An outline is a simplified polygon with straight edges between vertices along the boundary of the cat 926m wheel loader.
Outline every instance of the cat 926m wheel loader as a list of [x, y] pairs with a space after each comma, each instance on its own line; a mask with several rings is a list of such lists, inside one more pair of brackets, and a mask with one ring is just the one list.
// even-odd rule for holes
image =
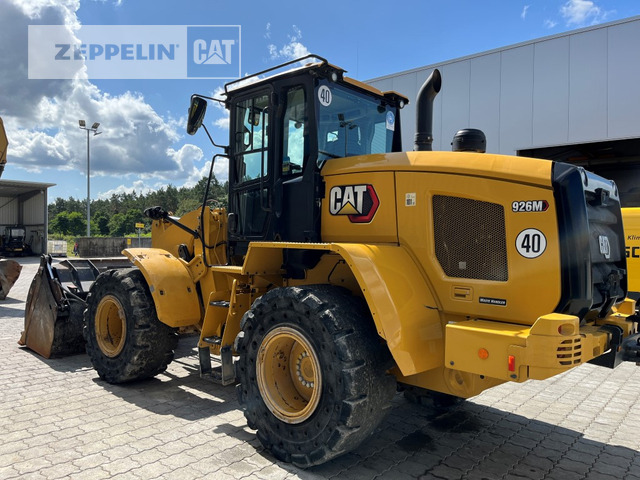
[[[375, 430], [399, 385], [468, 398], [500, 383], [545, 379], [590, 361], [612, 368], [624, 359], [637, 360], [637, 322], [632, 301], [626, 300], [627, 283], [623, 232], [616, 184], [571, 165], [542, 160], [482, 153], [484, 136], [474, 129], [459, 132], [454, 152], [432, 152], [431, 115], [433, 100], [441, 86], [441, 75], [435, 70], [418, 94], [415, 151], [401, 152], [400, 110], [408, 100], [395, 92], [382, 92], [345, 76], [345, 71], [314, 55], [255, 75], [226, 85], [224, 103], [230, 113], [230, 142], [224, 153], [229, 162], [229, 210], [203, 207], [178, 219], [156, 206], [145, 213], [153, 219], [152, 248], [124, 251], [135, 267], [101, 273], [89, 291], [83, 327], [89, 355], [100, 376], [112, 384], [148, 377], [163, 371], [172, 358], [178, 326], [198, 326], [201, 372], [225, 384], [234, 383], [249, 426], [276, 457], [303, 466], [318, 465], [357, 446]], [[193, 135], [203, 124], [208, 97], [192, 95], [187, 131]], [[220, 356], [221, 368], [212, 370], [210, 355]]]

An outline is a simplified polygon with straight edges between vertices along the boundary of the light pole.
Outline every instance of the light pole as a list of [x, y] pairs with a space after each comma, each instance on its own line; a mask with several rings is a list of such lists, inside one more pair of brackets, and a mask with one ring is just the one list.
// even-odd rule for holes
[[86, 121], [81, 119], [79, 122], [79, 128], [87, 131], [87, 237], [90, 237], [91, 233], [90, 232], [90, 136], [90, 132], [94, 132], [94, 136], [101, 134], [97, 130], [100, 124], [101, 123], [95, 122], [90, 128], [86, 127]]

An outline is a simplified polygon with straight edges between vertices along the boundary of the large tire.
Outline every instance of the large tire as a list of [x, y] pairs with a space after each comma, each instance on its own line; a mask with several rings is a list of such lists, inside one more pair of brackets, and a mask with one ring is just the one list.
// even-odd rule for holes
[[87, 351], [93, 365], [101, 378], [109, 383], [116, 384], [152, 377], [164, 371], [173, 359], [178, 337], [175, 329], [161, 323], [158, 319], [154, 303], [147, 284], [141, 272], [135, 268], [110, 270], [99, 275], [91, 288], [87, 298], [87, 307], [84, 313], [84, 335]]
[[239, 401], [244, 410], [249, 427], [256, 430], [259, 441], [279, 459], [303, 467], [317, 465], [353, 449], [372, 434], [386, 413], [396, 390], [396, 378], [385, 372], [391, 365], [390, 353], [377, 334], [372, 318], [362, 301], [340, 288], [329, 286], [279, 288], [272, 290], [257, 300], [243, 318], [235, 347], [240, 357], [236, 364], [236, 374], [240, 383], [237, 387]]

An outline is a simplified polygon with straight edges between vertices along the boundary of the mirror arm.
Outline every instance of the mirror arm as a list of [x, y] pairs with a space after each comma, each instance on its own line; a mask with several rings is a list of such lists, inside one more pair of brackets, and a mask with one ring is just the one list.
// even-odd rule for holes
[[226, 104], [225, 100], [219, 99], [212, 97], [207, 96], [199, 94], [193, 94], [192, 93], [191, 98], [196, 97], [203, 98], [209, 100], [215, 101], [222, 104], [222, 105], [226, 105]]
[[203, 122], [202, 126], [204, 129], [211, 143], [216, 147], [220, 148], [224, 150], [225, 154], [229, 153], [228, 152], [229, 147], [227, 146], [216, 144], [213, 140], [205, 124]]

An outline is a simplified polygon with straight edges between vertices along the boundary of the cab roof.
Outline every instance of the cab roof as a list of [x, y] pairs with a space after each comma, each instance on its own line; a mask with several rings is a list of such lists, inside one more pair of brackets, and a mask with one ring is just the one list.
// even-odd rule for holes
[[[343, 75], [347, 71], [339, 67], [331, 64], [324, 58], [314, 54], [311, 54], [306, 56], [290, 61], [227, 83], [224, 87], [227, 98], [232, 90], [234, 95], [257, 85], [270, 83], [275, 79], [285, 78], [297, 75], [304, 71], [317, 70], [320, 76], [330, 78], [335, 74], [334, 81], [340, 80], [358, 89], [366, 91], [380, 97], [392, 98], [403, 101], [405, 105], [409, 102], [405, 96], [393, 91], [383, 92], [369, 85], [349, 77]], [[295, 67], [295, 66], [283, 71], [278, 71], [297, 63], [302, 65]], [[306, 63], [302, 63], [306, 60], [310, 61]], [[267, 76], [262, 75], [272, 74]]]

